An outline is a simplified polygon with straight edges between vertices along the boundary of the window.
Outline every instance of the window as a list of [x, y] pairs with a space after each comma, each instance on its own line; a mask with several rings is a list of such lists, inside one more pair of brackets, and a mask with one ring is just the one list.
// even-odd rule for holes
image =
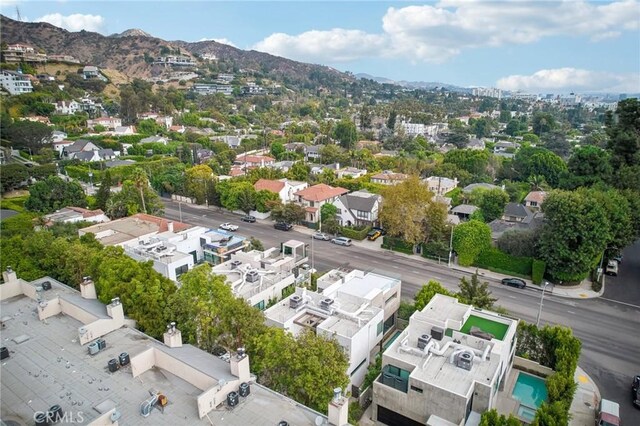
[[365, 211], [356, 210], [356, 217], [360, 219], [368, 219], [369, 215], [369, 213]]
[[380, 321], [377, 325], [377, 335], [378, 335], [382, 334], [383, 330], [383, 321]]
[[412, 385], [410, 386], [411, 390], [412, 390], [419, 393], [423, 393], [423, 390], [420, 388], [416, 387]]
[[188, 265], [185, 264], [175, 269], [176, 278], [187, 272], [188, 270]]
[[261, 311], [263, 311], [265, 308], [265, 303], [263, 299], [262, 301], [253, 306]]
[[385, 300], [385, 306], [392, 302], [398, 297], [398, 293], [396, 291], [395, 293], [389, 297], [389, 298]]

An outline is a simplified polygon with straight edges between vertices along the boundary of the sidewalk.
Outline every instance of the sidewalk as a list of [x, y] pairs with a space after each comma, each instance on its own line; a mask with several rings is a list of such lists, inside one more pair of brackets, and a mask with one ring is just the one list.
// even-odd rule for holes
[[595, 410], [601, 398], [599, 390], [597, 386], [586, 372], [582, 368], [578, 366], [574, 374], [574, 379], [577, 384], [577, 389], [572, 402], [570, 409], [571, 418], [569, 422], [569, 426], [593, 426], [595, 417]]

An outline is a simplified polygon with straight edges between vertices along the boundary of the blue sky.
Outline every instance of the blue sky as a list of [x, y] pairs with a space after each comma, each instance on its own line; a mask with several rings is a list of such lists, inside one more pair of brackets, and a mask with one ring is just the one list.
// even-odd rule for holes
[[72, 31], [83, 29], [99, 32], [106, 35], [136, 27], [163, 39], [193, 41], [215, 39], [243, 49], [254, 49], [297, 60], [328, 65], [340, 70], [410, 81], [434, 81], [465, 86], [481, 86], [533, 92], [603, 91], [640, 92], [640, 4], [638, 0], [623, 0], [614, 2], [573, 0], [561, 1], [527, 1], [443, 0], [436, 2], [374, 1], [327, 1], [319, 2], [297, 1], [115, 1], [54, 1], [2, 0], [1, 13], [15, 19], [17, 5], [23, 20], [48, 22]]

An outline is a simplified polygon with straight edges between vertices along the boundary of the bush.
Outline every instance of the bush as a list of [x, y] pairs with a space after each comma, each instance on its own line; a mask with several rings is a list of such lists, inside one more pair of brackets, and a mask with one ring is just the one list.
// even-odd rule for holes
[[349, 424], [353, 425], [357, 425], [364, 412], [363, 408], [360, 406], [359, 402], [355, 401], [349, 404], [348, 416], [348, 420]]
[[546, 267], [546, 263], [543, 261], [535, 259], [532, 264], [532, 280], [534, 284], [540, 285], [542, 282], [544, 274]]
[[406, 242], [398, 238], [391, 237], [387, 236], [383, 236], [383, 241], [382, 248], [388, 249], [400, 252], [407, 254], [414, 254], [413, 249], [413, 245]]
[[449, 243], [444, 241], [430, 241], [427, 243], [422, 244], [422, 256], [428, 258], [441, 258], [448, 259], [449, 253]]
[[363, 228], [341, 227], [340, 233], [345, 237], [355, 240], [361, 241], [365, 239], [367, 235], [371, 228], [367, 226]]
[[476, 220], [471, 220], [455, 227], [453, 234], [453, 248], [456, 252], [458, 256], [458, 261], [461, 266], [471, 266], [475, 262], [477, 257], [484, 251], [491, 247], [491, 231], [488, 225]]
[[480, 251], [473, 265], [481, 268], [488, 269], [495, 272], [505, 272], [509, 274], [515, 274], [527, 277], [531, 277], [532, 273], [532, 267], [533, 259], [526, 257], [517, 257], [509, 255], [492, 246], [491, 248]]
[[398, 311], [398, 318], [404, 320], [408, 321], [413, 313], [417, 310], [414, 304], [408, 302], [402, 301], [401, 302]]

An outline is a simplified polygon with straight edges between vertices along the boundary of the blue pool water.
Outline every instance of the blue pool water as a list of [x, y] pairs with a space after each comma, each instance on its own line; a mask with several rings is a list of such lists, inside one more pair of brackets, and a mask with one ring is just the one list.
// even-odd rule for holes
[[519, 372], [514, 388], [512, 392], [512, 396], [519, 401], [521, 405], [517, 415], [525, 419], [532, 420], [538, 407], [549, 398], [548, 397], [547, 391], [544, 380], [535, 376], [521, 372]]

